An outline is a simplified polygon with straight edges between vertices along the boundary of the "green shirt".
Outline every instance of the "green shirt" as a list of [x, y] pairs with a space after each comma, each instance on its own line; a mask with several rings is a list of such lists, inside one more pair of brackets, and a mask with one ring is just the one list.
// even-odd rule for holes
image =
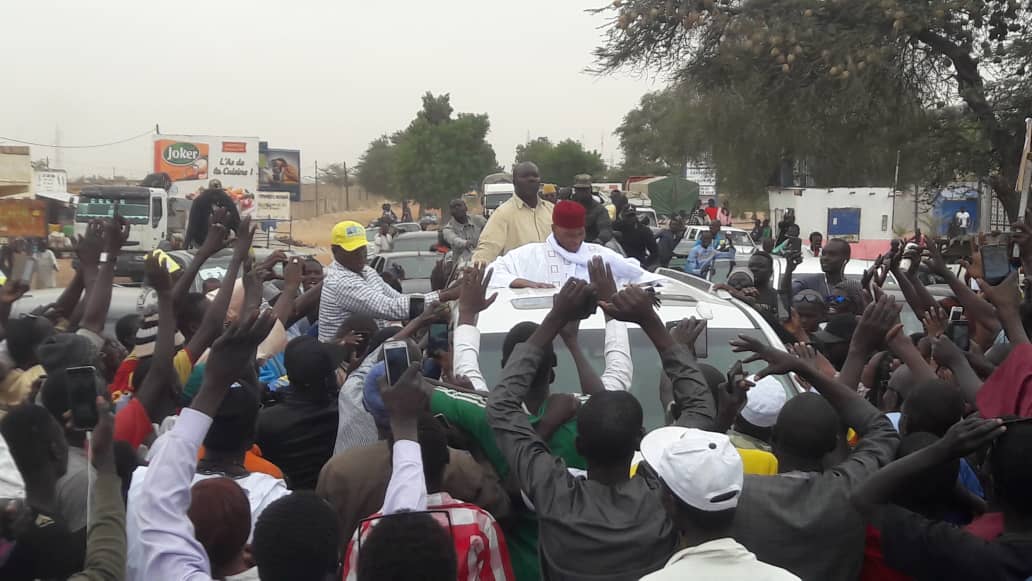
[[[442, 415], [453, 425], [464, 430], [474, 438], [503, 481], [509, 476], [510, 469], [496, 443], [494, 433], [486, 418], [487, 394], [463, 392], [437, 387], [430, 399], [431, 413]], [[538, 552], [538, 526], [536, 517], [528, 511], [522, 511], [509, 521], [504, 530], [514, 573], [518, 581], [536, 581], [541, 578]], [[563, 459], [568, 466], [586, 470], [586, 461], [576, 452], [575, 443], [577, 433], [576, 420], [570, 420], [561, 426], [548, 442], [552, 454]], [[537, 414], [530, 414], [529, 421], [535, 427], [547, 410], [547, 400]]]

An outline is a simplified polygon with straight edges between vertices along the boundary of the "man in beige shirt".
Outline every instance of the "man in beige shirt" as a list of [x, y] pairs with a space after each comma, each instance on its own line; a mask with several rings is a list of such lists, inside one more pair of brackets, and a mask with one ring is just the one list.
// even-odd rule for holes
[[553, 204], [539, 199], [540, 177], [538, 167], [530, 162], [522, 162], [513, 171], [515, 195], [498, 207], [491, 215], [480, 236], [478, 245], [472, 259], [474, 263], [490, 263], [500, 256], [513, 249], [529, 243], [544, 242], [551, 232]]

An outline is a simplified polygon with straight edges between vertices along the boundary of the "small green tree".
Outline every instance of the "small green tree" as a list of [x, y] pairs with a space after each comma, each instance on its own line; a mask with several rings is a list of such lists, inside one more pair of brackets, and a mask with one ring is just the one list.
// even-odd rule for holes
[[442, 208], [452, 199], [462, 194], [470, 183], [474, 183], [498, 169], [495, 153], [486, 139], [490, 126], [488, 115], [461, 113], [453, 117], [449, 94], [435, 96], [428, 92], [423, 96], [423, 107], [405, 130], [392, 136], [394, 174], [398, 191], [407, 199], [414, 199], [424, 208]]
[[395, 178], [395, 149], [387, 135], [383, 135], [372, 142], [362, 156], [356, 169], [356, 176], [359, 182], [367, 192], [387, 198], [391, 198], [396, 191]]
[[324, 167], [319, 168], [319, 174], [318, 178], [320, 182], [335, 186], [340, 190], [351, 183], [351, 177], [345, 162], [337, 162]]
[[587, 150], [578, 142], [571, 139], [566, 139], [554, 145], [547, 137], [540, 137], [525, 144], [517, 146], [515, 160], [517, 164], [527, 161], [533, 162], [538, 166], [542, 181], [563, 186], [571, 185], [575, 176], [579, 174], [589, 174], [596, 178], [602, 178], [606, 171], [606, 166], [600, 154], [594, 150]]

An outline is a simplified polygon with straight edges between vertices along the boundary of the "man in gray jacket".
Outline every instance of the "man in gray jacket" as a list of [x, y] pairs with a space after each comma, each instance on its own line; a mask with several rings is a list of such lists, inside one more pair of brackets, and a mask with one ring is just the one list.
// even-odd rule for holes
[[[551, 370], [542, 360], [544, 351], [567, 323], [590, 316], [597, 301], [592, 285], [571, 278], [555, 297], [553, 308], [530, 338], [514, 348], [499, 385], [489, 396], [487, 414], [499, 448], [508, 462], [516, 482], [536, 508], [539, 521], [539, 550], [543, 580], [632, 580], [662, 568], [677, 547], [678, 535], [662, 504], [662, 486], [656, 474], [646, 467], [630, 478], [630, 465], [643, 433], [643, 411], [634, 396], [624, 391], [607, 391], [593, 396], [577, 413], [577, 449], [587, 462], [587, 479], [576, 478], [569, 473], [564, 461], [555, 457], [531, 425], [521, 404], [539, 369]], [[674, 390], [679, 425], [711, 430], [715, 413], [714, 399], [689, 348], [703, 328], [694, 321], [685, 321], [675, 332], [679, 340], [675, 341], [655, 311], [651, 295], [633, 285], [602, 303], [607, 316], [638, 324], [656, 346]]]
[[450, 247], [453, 258], [457, 264], [465, 264], [470, 258], [473, 251], [477, 246], [481, 232], [486, 224], [486, 219], [478, 215], [469, 215], [466, 203], [460, 198], [455, 198], [449, 204], [449, 210], [452, 217], [442, 230], [442, 235], [445, 241]]
[[[752, 337], [742, 336], [732, 342], [733, 350], [755, 353], [746, 362], [765, 360], [769, 365], [756, 376], [795, 373], [812, 384], [819, 394], [805, 393], [790, 399], [781, 410], [772, 433], [772, 447], [779, 463], [779, 474], [775, 476], [747, 475], [733, 525], [732, 536], [764, 562], [789, 570], [806, 581], [858, 579], [864, 556], [865, 521], [851, 503], [850, 496], [866, 479], [895, 458], [900, 436], [885, 415], [849, 387], [820, 372], [815, 364], [816, 354], [810, 346], [796, 346], [797, 356], [764, 344]], [[867, 308], [854, 337], [882, 337], [898, 320], [899, 311], [892, 299], [884, 297]], [[846, 458], [826, 469], [823, 463], [844, 436], [842, 424], [853, 428], [861, 438]]]

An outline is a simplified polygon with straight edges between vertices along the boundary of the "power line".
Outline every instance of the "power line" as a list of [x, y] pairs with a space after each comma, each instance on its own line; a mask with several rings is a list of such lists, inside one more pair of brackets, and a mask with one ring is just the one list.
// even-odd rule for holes
[[67, 145], [45, 144], [26, 141], [8, 137], [0, 136], [0, 141], [8, 141], [20, 144], [40, 147], [64, 149], [79, 149], [100, 148], [107, 147], [131, 141], [151, 134], [155, 131], [152, 128], [142, 133], [123, 139], [107, 143], [87, 145]]

